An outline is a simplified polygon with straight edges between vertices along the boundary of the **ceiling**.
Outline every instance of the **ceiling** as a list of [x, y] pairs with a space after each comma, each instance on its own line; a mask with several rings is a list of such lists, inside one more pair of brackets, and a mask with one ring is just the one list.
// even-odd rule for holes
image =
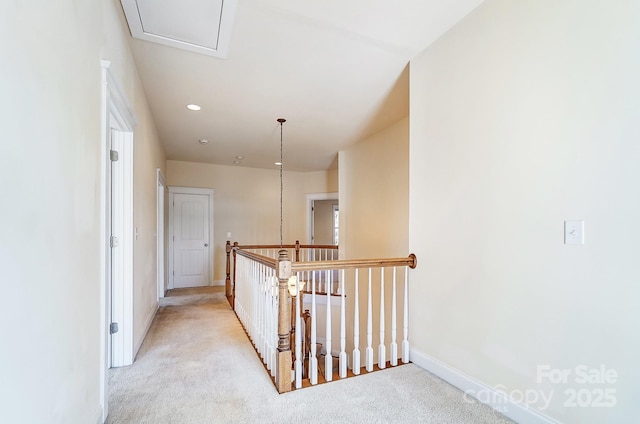
[[[144, 39], [131, 38], [130, 43], [155, 123], [168, 159], [263, 168], [277, 168], [274, 164], [280, 157], [280, 128], [277, 118], [286, 118], [283, 128], [285, 170], [308, 171], [329, 169], [337, 163], [337, 152], [409, 115], [409, 89], [408, 62], [479, 4], [483, 0], [329, 0], [317, 1], [281, 0], [121, 0], [130, 20], [132, 6], [138, 9], [144, 29], [154, 33], [167, 32], [179, 41], [172, 45], [164, 35]], [[200, 104], [201, 111], [188, 111], [186, 104]], [[221, 38], [210, 41], [196, 39], [210, 35]], [[131, 33], [141, 30], [129, 21]], [[226, 9], [229, 15], [221, 20], [219, 12]], [[199, 144], [200, 139], [208, 139], [208, 144]]]

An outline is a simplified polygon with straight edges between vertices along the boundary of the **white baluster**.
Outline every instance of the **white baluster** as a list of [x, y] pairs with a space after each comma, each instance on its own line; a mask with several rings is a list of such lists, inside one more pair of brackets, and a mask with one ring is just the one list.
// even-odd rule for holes
[[244, 325], [242, 310], [242, 300], [243, 302], [242, 293], [242, 270], [241, 263], [238, 261], [239, 257], [236, 257], [235, 262], [236, 275], [235, 288], [235, 296], [234, 307], [235, 311], [239, 318], [241, 322]]
[[243, 280], [244, 282], [243, 274], [244, 270], [241, 262], [237, 260], [236, 265], [237, 271], [235, 293], [235, 306], [238, 313], [244, 326], [245, 323], [244, 308], [244, 301]]
[[250, 286], [252, 286], [251, 282], [255, 280], [256, 275], [255, 270], [257, 264], [254, 262], [250, 262], [251, 271], [251, 275], [248, 281], [248, 296], [249, 320], [250, 325], [248, 330], [251, 341], [254, 343], [255, 327], [255, 323], [254, 319], [256, 315], [254, 297], [254, 292], [255, 288]]
[[252, 342], [255, 347], [258, 333], [257, 327], [258, 325], [258, 309], [257, 300], [258, 296], [256, 292], [256, 287], [255, 283], [259, 276], [258, 271], [259, 265], [256, 263], [252, 263], [253, 274], [251, 280], [249, 281], [250, 285], [251, 301], [251, 318], [252, 324], [251, 328]]
[[324, 282], [323, 287], [323, 291], [324, 293], [328, 293], [329, 279], [329, 273], [325, 272], [326, 273], [323, 273], [324, 278], [323, 281]]
[[326, 293], [330, 292], [329, 291], [329, 272], [325, 272], [324, 275], [324, 282], [323, 291]]
[[367, 371], [369, 372], [373, 371], [373, 359], [372, 336], [372, 278], [371, 274], [372, 270], [369, 267], [368, 278], [368, 296], [367, 307], [368, 305], [367, 314], [367, 344], [365, 356], [365, 366]]
[[259, 311], [258, 309], [259, 325], [259, 347], [260, 355], [264, 363], [266, 360], [265, 352], [266, 350], [266, 297], [267, 293], [266, 286], [266, 277], [265, 266], [261, 264], [260, 268], [259, 281], [258, 279], [259, 294], [258, 303]]
[[296, 279], [296, 295], [295, 300], [296, 304], [295, 331], [295, 388], [302, 388], [302, 370], [303, 366], [302, 359], [302, 352], [301, 348], [302, 344], [301, 317], [301, 297], [299, 291], [299, 273]]
[[256, 283], [259, 281], [259, 271], [260, 265], [256, 263], [254, 266], [254, 272], [255, 270], [254, 278], [250, 281], [252, 294], [252, 311], [253, 331], [252, 341], [255, 347], [259, 347], [259, 326], [260, 322], [259, 309], [259, 298], [260, 298]]
[[385, 269], [383, 266], [381, 269], [380, 282], [380, 310], [379, 314], [380, 318], [380, 323], [379, 327], [380, 331], [380, 343], [378, 347], [378, 365], [380, 369], [386, 368], [386, 357], [385, 334], [385, 318], [384, 287], [384, 280], [385, 276], [384, 273]]
[[246, 326], [250, 338], [253, 330], [253, 293], [251, 285], [251, 282], [254, 277], [254, 270], [255, 264], [247, 259], [245, 259], [245, 274], [246, 278], [245, 283], [245, 301], [246, 319], [247, 319]]
[[345, 284], [345, 271], [343, 268], [341, 271], [341, 278], [340, 282], [341, 292], [341, 306], [340, 329], [340, 344], [339, 367], [339, 374], [340, 378], [346, 378], [347, 374], [347, 365], [346, 342], [346, 323], [345, 300], [344, 288]]
[[270, 336], [269, 329], [271, 318], [271, 292], [270, 287], [271, 283], [270, 274], [271, 269], [267, 267], [265, 268], [264, 283], [264, 307], [265, 319], [264, 332], [265, 360], [266, 363], [270, 363]]
[[310, 383], [313, 385], [317, 384], [318, 380], [318, 364], [316, 352], [316, 326], [317, 322], [316, 307], [316, 274], [314, 271], [312, 274], [312, 291], [311, 314], [311, 331], [309, 369], [309, 375]]
[[391, 326], [391, 334], [390, 357], [390, 362], [392, 366], [397, 366], [398, 360], [398, 346], [396, 340], [397, 335], [396, 326], [396, 266], [393, 269], [392, 295]]
[[271, 374], [274, 378], [276, 374], [276, 364], [278, 337], [277, 331], [278, 321], [278, 315], [279, 311], [278, 306], [278, 286], [275, 268], [271, 272], [271, 305], [272, 309], [271, 314], [271, 327], [270, 331], [271, 347], [271, 362], [272, 364]]
[[268, 369], [270, 369], [270, 337], [269, 330], [271, 323], [271, 293], [270, 286], [271, 282], [270, 277], [270, 268], [265, 268], [263, 276], [263, 305], [264, 323], [263, 327], [264, 359]]
[[259, 306], [260, 298], [260, 294], [258, 289], [258, 285], [256, 284], [259, 280], [260, 276], [260, 265], [256, 263], [256, 272], [255, 277], [252, 282], [253, 292], [254, 296], [253, 298], [254, 312], [253, 316], [254, 324], [254, 331], [253, 341], [254, 345], [259, 349], [259, 345], [260, 331], [259, 327], [260, 325], [260, 315], [259, 311], [260, 305]]
[[265, 295], [264, 290], [265, 289], [264, 282], [264, 265], [259, 265], [259, 271], [258, 278], [253, 284], [258, 288], [256, 302], [257, 300], [257, 316], [258, 330], [256, 342], [258, 346], [256, 347], [260, 353], [260, 355], [264, 363], [264, 348], [265, 340], [264, 325], [265, 321], [264, 304], [264, 299]]
[[356, 268], [355, 273], [355, 283], [354, 306], [354, 349], [352, 355], [352, 372], [356, 375], [360, 375], [360, 362], [359, 339], [359, 284], [358, 277], [359, 269]]
[[254, 315], [254, 334], [253, 341], [254, 345], [259, 351], [260, 347], [260, 339], [261, 333], [260, 329], [261, 321], [260, 306], [261, 296], [259, 288], [260, 274], [261, 268], [260, 264], [256, 264], [256, 272], [255, 277], [252, 282], [253, 291]]
[[405, 267], [404, 270], [405, 274], [404, 295], [404, 310], [403, 331], [402, 354], [402, 362], [406, 364], [410, 362], [410, 348], [408, 338], [408, 267]]
[[[333, 365], [331, 353], [331, 341], [332, 343], [331, 336], [332, 338], [331, 329], [331, 296], [329, 291], [326, 291], [326, 300], [327, 304], [326, 311], [326, 334], [325, 339], [326, 344], [325, 365], [325, 381], [332, 381], [332, 365]], [[330, 270], [326, 270], [326, 278], [328, 282]]]
[[244, 261], [241, 260], [244, 259], [240, 256], [236, 256], [240, 260], [238, 264], [238, 275], [239, 281], [237, 281], [236, 294], [236, 301], [239, 306], [243, 324], [246, 329], [246, 309], [245, 290], [244, 283], [246, 276], [246, 271]]
[[253, 292], [252, 282], [255, 277], [255, 263], [246, 259], [247, 265], [246, 273], [247, 277], [245, 284], [246, 286], [246, 299], [247, 319], [247, 328], [251, 340], [253, 344], [253, 342], [251, 338], [254, 330], [254, 304], [253, 300], [254, 296], [254, 290]]
[[270, 342], [268, 329], [270, 324], [270, 303], [269, 276], [270, 268], [265, 267], [262, 277], [262, 295], [263, 313], [264, 315], [263, 320], [264, 322], [262, 327], [263, 351], [264, 362], [268, 370], [270, 365], [270, 357], [269, 346]]

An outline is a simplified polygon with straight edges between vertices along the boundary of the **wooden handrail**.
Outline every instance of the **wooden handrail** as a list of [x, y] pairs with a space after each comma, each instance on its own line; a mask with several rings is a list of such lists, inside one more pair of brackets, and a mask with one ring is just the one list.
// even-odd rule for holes
[[234, 251], [235, 251], [237, 255], [243, 256], [254, 261], [271, 268], [276, 269], [277, 263], [278, 263], [278, 259], [271, 258], [266, 256], [247, 251], [246, 250], [238, 249], [234, 247]]
[[[232, 246], [239, 249], [280, 249], [281, 247], [287, 249], [295, 249], [296, 247], [306, 249], [329, 249], [338, 250], [340, 246], [331, 244], [332, 245], [325, 245], [315, 244], [305, 245], [297, 243], [298, 244], [285, 244], [281, 246], [279, 244], [273, 245], [240, 245], [236, 243]], [[226, 242], [230, 244], [229, 240]]]
[[417, 259], [414, 254], [410, 254], [407, 258], [391, 258], [369, 259], [338, 260], [303, 262], [298, 262], [292, 263], [292, 272], [342, 269], [371, 268], [391, 267], [392, 266], [408, 266], [413, 269], [417, 266]]

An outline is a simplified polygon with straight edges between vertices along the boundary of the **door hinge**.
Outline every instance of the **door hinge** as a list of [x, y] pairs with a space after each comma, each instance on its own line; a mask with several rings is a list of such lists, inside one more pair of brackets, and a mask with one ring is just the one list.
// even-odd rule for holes
[[119, 242], [118, 238], [115, 236], [110, 236], [110, 247], [113, 248], [118, 246]]
[[110, 324], [110, 334], [114, 334], [118, 332], [119, 331], [118, 327], [118, 323], [114, 323], [116, 322]]
[[114, 150], [110, 150], [110, 160], [113, 161], [118, 161], [118, 152]]

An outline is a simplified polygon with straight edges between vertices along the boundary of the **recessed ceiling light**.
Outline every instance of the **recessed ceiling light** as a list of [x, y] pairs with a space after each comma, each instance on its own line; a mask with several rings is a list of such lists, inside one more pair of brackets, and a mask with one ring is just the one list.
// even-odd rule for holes
[[234, 160], [233, 163], [235, 164], [239, 164], [242, 162], [239, 160]]
[[240, 160], [244, 158], [243, 156], [239, 155], [235, 157], [237, 160]]
[[206, 139], [201, 139], [200, 138], [199, 143], [205, 145], [206, 143], [207, 145], [209, 141]]
[[275, 162], [275, 165], [277, 166], [281, 166], [284, 164], [281, 162]]
[[187, 108], [188, 109], [192, 111], [197, 111], [201, 110], [201, 107], [198, 105], [194, 104], [190, 104], [186, 106]]

